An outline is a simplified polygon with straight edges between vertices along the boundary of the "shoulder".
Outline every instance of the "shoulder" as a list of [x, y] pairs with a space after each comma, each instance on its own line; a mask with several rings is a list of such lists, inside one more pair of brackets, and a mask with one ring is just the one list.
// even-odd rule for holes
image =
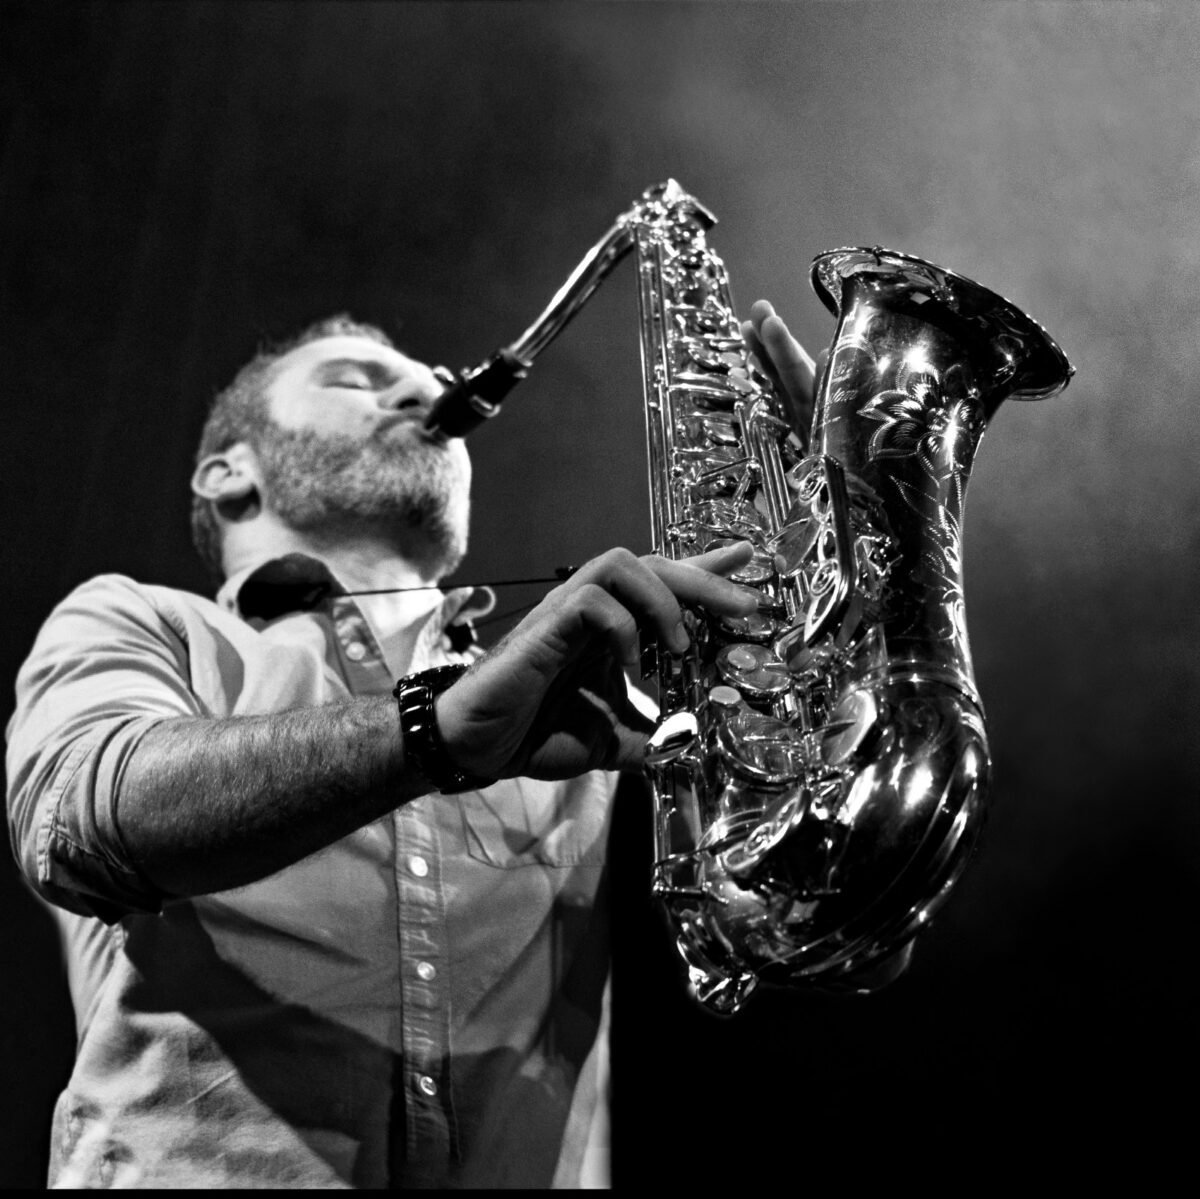
[[108, 573], [95, 576], [75, 586], [57, 606], [56, 610], [80, 606], [117, 608], [155, 605], [159, 597], [184, 597], [195, 602], [210, 602], [190, 593], [161, 585], [145, 583], [119, 573]]
[[78, 585], [53, 608], [42, 628], [39, 640], [70, 640], [81, 644], [93, 640], [143, 636], [185, 638], [190, 612], [221, 612], [215, 603], [192, 593], [160, 585], [143, 583], [124, 575], [113, 573], [96, 576]]

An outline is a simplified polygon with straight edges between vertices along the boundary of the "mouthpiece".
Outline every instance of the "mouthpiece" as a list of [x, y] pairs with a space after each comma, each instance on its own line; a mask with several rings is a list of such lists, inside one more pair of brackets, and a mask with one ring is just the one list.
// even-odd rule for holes
[[464, 370], [435, 403], [426, 420], [425, 428], [428, 433], [449, 438], [462, 438], [498, 413], [502, 400], [516, 384], [527, 376], [530, 364], [508, 349], [501, 349], [480, 365], [469, 371]]

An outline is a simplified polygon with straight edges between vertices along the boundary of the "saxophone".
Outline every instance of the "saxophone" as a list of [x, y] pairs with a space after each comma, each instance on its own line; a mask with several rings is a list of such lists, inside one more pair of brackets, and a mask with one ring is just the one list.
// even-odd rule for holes
[[942, 905], [970, 857], [984, 819], [990, 770], [986, 724], [970, 658], [962, 586], [961, 539], [965, 492], [978, 441], [1004, 398], [1043, 399], [1064, 389], [1074, 370], [1042, 327], [992, 291], [928, 262], [878, 247], [837, 249], [814, 259], [810, 281], [838, 324], [818, 387], [811, 431], [792, 428], [785, 406], [744, 346], [723, 262], [706, 241], [714, 216], [672, 180], [648, 190], [590, 251], [532, 327], [445, 392], [429, 421], [447, 436], [462, 436], [497, 412], [504, 397], [625, 253], [635, 251], [654, 551], [678, 559], [742, 539], [753, 543], [753, 558], [731, 578], [760, 592], [758, 612], [731, 620], [687, 610], [691, 647], [681, 658], [652, 647], [646, 668], [658, 683], [660, 718], [647, 746], [646, 767], [654, 797], [654, 891], [671, 925], [693, 997], [711, 1013], [734, 1014], [759, 984], [866, 992], [899, 973], [913, 939]]

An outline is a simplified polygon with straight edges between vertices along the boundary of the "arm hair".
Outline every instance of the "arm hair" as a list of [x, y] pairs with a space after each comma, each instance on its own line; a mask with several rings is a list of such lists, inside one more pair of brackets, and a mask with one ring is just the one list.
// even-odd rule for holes
[[416, 770], [406, 765], [394, 702], [388, 697], [370, 697], [275, 714], [214, 719], [182, 716], [151, 728], [132, 754], [116, 799], [117, 826], [128, 854], [148, 879], [168, 895], [183, 898], [257, 882], [433, 789]]

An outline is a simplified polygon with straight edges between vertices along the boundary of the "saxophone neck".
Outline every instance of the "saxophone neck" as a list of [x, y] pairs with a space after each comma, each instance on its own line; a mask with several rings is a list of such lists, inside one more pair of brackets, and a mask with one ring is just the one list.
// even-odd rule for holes
[[634, 248], [637, 231], [651, 222], [671, 221], [677, 226], [692, 224], [701, 229], [711, 228], [717, 220], [703, 205], [684, 191], [673, 178], [648, 189], [628, 211], [620, 215], [609, 230], [582, 259], [542, 313], [507, 349], [516, 357], [530, 363], [566, 327], [617, 264]]
[[474, 368], [462, 370], [435, 404], [425, 424], [431, 434], [443, 437], [463, 437], [499, 413], [501, 402], [518, 382], [524, 379], [537, 356], [567, 327], [610, 273], [634, 247], [638, 230], [645, 228], [648, 222], [670, 220], [677, 227], [711, 228], [717, 219], [672, 179], [648, 189], [631, 209], [619, 216], [610, 229], [589, 250], [543, 310], [515, 341], [500, 349]]

